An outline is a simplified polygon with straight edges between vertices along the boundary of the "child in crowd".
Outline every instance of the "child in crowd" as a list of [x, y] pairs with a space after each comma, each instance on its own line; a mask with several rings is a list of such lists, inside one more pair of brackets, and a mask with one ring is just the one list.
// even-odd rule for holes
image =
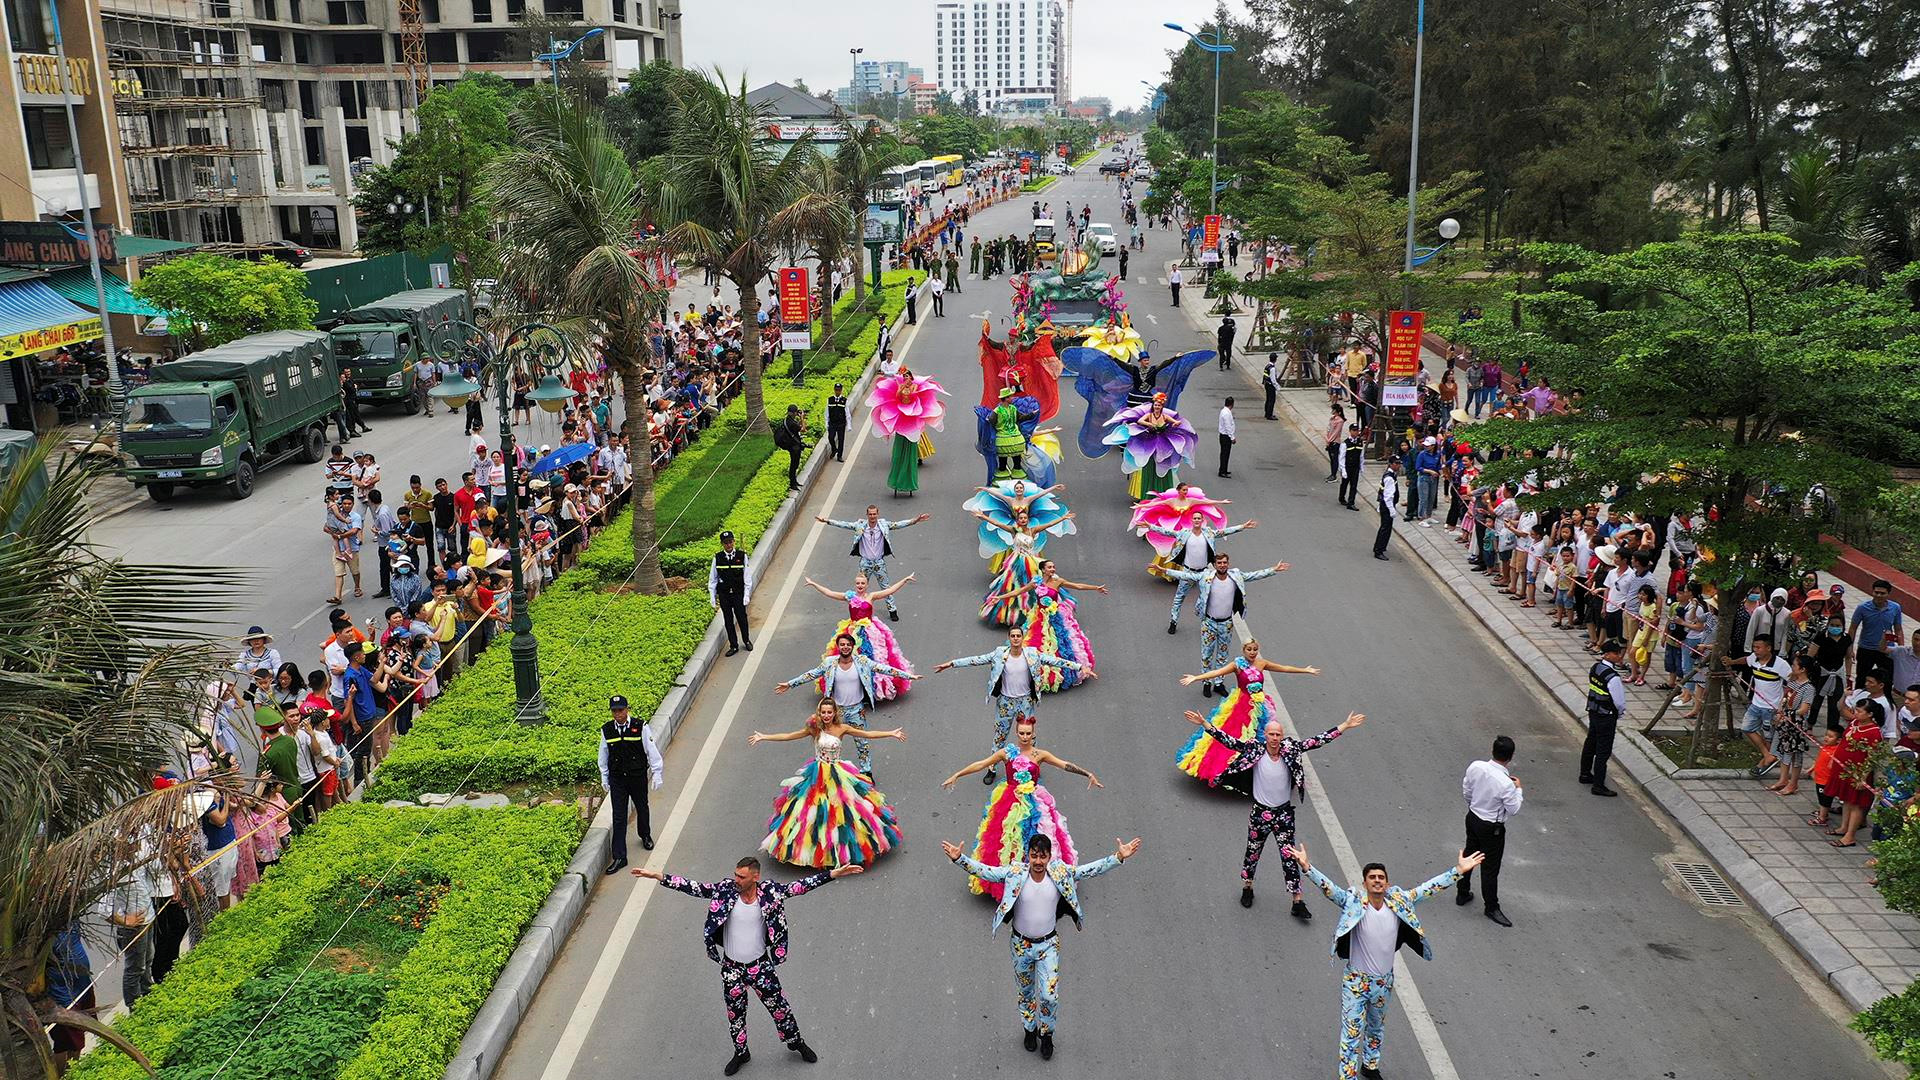
[[1812, 748], [1808, 733], [1815, 694], [1813, 685], [1814, 671], [1810, 654], [1802, 653], [1793, 658], [1791, 675], [1787, 681], [1783, 699], [1784, 713], [1776, 723], [1771, 751], [1782, 762], [1780, 779], [1767, 789], [1786, 797], [1797, 793], [1799, 778], [1806, 753]]
[[1631, 672], [1626, 682], [1641, 686], [1647, 685], [1645, 676], [1652, 659], [1652, 649], [1658, 644], [1661, 621], [1661, 606], [1656, 589], [1650, 584], [1641, 586], [1638, 590], [1630, 653]]
[[1826, 727], [1821, 733], [1821, 748], [1816, 756], [1811, 772], [1816, 786], [1816, 792], [1819, 808], [1813, 816], [1808, 819], [1808, 825], [1825, 826], [1829, 825], [1834, 799], [1832, 784], [1835, 779], [1836, 759], [1840, 752], [1840, 731]]
[[1562, 548], [1559, 554], [1559, 561], [1554, 569], [1553, 596], [1554, 615], [1552, 624], [1555, 628], [1568, 629], [1573, 626], [1575, 598], [1575, 586], [1577, 574], [1576, 553], [1572, 547]]

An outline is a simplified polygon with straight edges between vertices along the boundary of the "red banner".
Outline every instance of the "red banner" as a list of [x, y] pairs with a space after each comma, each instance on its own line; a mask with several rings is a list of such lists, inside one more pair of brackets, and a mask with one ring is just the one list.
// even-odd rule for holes
[[1061, 143], [1057, 145], [1057, 153], [1058, 157], [1064, 160], [1071, 156], [1071, 148], [1069, 144], [1065, 143]]
[[1203, 249], [1210, 251], [1217, 250], [1220, 240], [1222, 216], [1217, 215], [1207, 215], [1204, 220]]
[[810, 313], [811, 300], [809, 284], [809, 270], [804, 267], [786, 267], [778, 270], [778, 293], [782, 323], [791, 326], [808, 327], [812, 321]]
[[1387, 339], [1387, 359], [1385, 375], [1388, 380], [1402, 379], [1413, 380], [1417, 378], [1420, 368], [1420, 356], [1424, 325], [1424, 311], [1395, 311], [1390, 314]]

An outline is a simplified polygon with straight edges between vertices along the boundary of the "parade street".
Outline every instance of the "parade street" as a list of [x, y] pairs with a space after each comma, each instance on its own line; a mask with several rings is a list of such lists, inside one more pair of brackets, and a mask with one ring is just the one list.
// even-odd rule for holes
[[[1112, 589], [1082, 596], [1078, 615], [1097, 656], [1098, 680], [1040, 700], [1037, 745], [1098, 773], [1101, 790], [1054, 770], [1045, 775], [1084, 862], [1113, 853], [1115, 839], [1144, 841], [1126, 865], [1080, 886], [1084, 930], [1062, 933], [1057, 1055], [1047, 1065], [1022, 1053], [1005, 932], [988, 935], [993, 908], [940, 851], [943, 840], [971, 847], [987, 790], [972, 776], [943, 791], [942, 778], [990, 752], [993, 721], [981, 668], [932, 673], [936, 663], [988, 651], [1006, 637], [976, 616], [988, 575], [962, 504], [987, 475], [973, 444], [981, 317], [1006, 333], [1007, 281], [967, 278], [937, 319], [926, 301], [896, 344], [901, 359], [950, 390], [946, 428], [911, 500], [886, 491], [887, 451], [856, 408], [845, 464], [827, 464], [797, 528], [774, 558], [754, 551], [753, 650], [720, 661], [665, 755], [666, 787], [653, 795], [655, 850], [632, 849], [634, 864], [703, 881], [727, 880], [738, 858], [757, 853], [779, 783], [807, 760], [807, 743], [748, 746], [749, 733], [798, 730], [816, 700], [807, 687], [776, 697], [773, 686], [817, 664], [843, 611], [800, 581], [850, 588], [849, 533], [813, 523], [812, 514], [933, 519], [892, 536], [901, 621], [889, 624], [922, 680], [868, 718], [874, 728], [904, 727], [907, 741], [874, 744], [876, 785], [896, 809], [904, 841], [867, 870], [788, 903], [791, 946], [780, 972], [803, 1033], [832, 1076], [987, 1076], [1031, 1068], [1070, 1078], [1205, 1076], [1330, 1077], [1336, 1068], [1341, 968], [1328, 957], [1339, 910], [1309, 885], [1310, 923], [1291, 918], [1278, 853], [1266, 850], [1253, 908], [1239, 905], [1247, 800], [1206, 788], [1174, 767], [1190, 728], [1180, 714], [1214, 704], [1177, 679], [1199, 669], [1199, 627], [1188, 606], [1175, 637], [1165, 633], [1172, 587], [1145, 574], [1151, 551], [1125, 528], [1129, 504], [1117, 454], [1090, 461], [1070, 449], [1059, 468], [1079, 530], [1046, 546], [1064, 577]], [[1322, 675], [1269, 675], [1290, 735], [1313, 736], [1359, 711], [1366, 724], [1311, 754], [1298, 831], [1316, 866], [1344, 885], [1377, 860], [1407, 889], [1451, 866], [1462, 844], [1461, 772], [1503, 734], [1514, 738], [1527, 802], [1510, 827], [1501, 892], [1510, 930], [1442, 892], [1419, 909], [1434, 960], [1403, 949], [1380, 1068], [1396, 1080], [1573, 1076], [1706, 1079], [1882, 1076], [1834, 995], [1745, 907], [1709, 917], [1666, 867], [1670, 859], [1705, 861], [1620, 778], [1623, 799], [1594, 799], [1576, 779], [1580, 733], [1402, 548], [1371, 558], [1376, 514], [1339, 508], [1321, 450], [1285, 423], [1260, 419], [1259, 356], [1197, 370], [1178, 406], [1201, 433], [1197, 460], [1180, 474], [1260, 526], [1223, 542], [1237, 567], [1292, 566], [1249, 589], [1244, 623], [1274, 662], [1321, 668]], [[496, 1075], [511, 1080], [713, 1074], [729, 1055], [717, 969], [700, 946], [706, 906], [622, 872], [603, 879]], [[164, 538], [168, 549], [264, 567], [258, 587], [291, 612], [324, 598], [317, 538], [304, 510], [269, 530], [210, 536], [173, 524], [191, 511], [142, 508], [107, 530]], [[1179, 252], [1172, 233], [1156, 228], [1130, 257], [1128, 310], [1156, 357], [1212, 344], [1170, 303], [1162, 275]], [[967, 236], [1026, 232], [1031, 200], [1094, 207], [1093, 220], [1120, 222], [1118, 188], [1088, 167], [1041, 192], [975, 214]], [[750, 1076], [788, 1075], [798, 1068], [756, 1003], [749, 1007]], [[1239, 435], [1232, 479], [1218, 479], [1213, 420], [1225, 395], [1235, 396]], [[260, 500], [310, 496], [304, 474], [264, 485]], [[1063, 442], [1077, 430], [1085, 403], [1062, 385]], [[763, 857], [770, 880], [802, 876]]]

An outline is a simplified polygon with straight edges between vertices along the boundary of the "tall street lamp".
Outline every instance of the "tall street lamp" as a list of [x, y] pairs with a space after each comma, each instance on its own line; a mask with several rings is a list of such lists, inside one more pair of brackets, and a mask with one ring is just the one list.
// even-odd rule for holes
[[563, 42], [550, 37], [548, 51], [537, 55], [535, 60], [549, 63], [554, 86], [557, 90], [559, 86], [558, 64], [562, 61], [570, 58], [581, 45], [605, 33], [605, 28], [595, 27], [588, 30], [580, 37], [569, 42]]
[[494, 337], [473, 323], [454, 319], [437, 328], [433, 352], [457, 364], [469, 361], [479, 364], [479, 383], [460, 374], [442, 381], [429, 392], [455, 410], [464, 407], [469, 398], [484, 392], [483, 384], [490, 379], [496, 393], [506, 496], [503, 511], [507, 524], [512, 642], [510, 646], [516, 690], [515, 720], [528, 726], [544, 723], [546, 716], [521, 554], [521, 525], [516, 477], [516, 447], [508, 390], [515, 372], [525, 371], [535, 376], [538, 384], [527, 396], [548, 413], [559, 413], [576, 394], [557, 376], [572, 360], [570, 340], [553, 326], [535, 321], [510, 330], [496, 347]]
[[1217, 213], [1218, 169], [1218, 128], [1221, 88], [1221, 56], [1235, 51], [1231, 45], [1225, 44], [1218, 29], [1210, 34], [1196, 34], [1186, 30], [1180, 24], [1168, 22], [1163, 24], [1167, 28], [1186, 34], [1197, 46], [1214, 55], [1214, 98], [1210, 154], [1211, 166], [1209, 197], [1209, 217]]
[[[1404, 273], [1410, 276], [1415, 266], [1415, 241], [1417, 186], [1419, 151], [1421, 90], [1424, 38], [1424, 0], [1416, 0], [1416, 49], [1413, 73], [1412, 108], [1408, 190], [1408, 214], [1405, 247]], [[1408, 276], [1403, 286], [1403, 308], [1411, 309], [1411, 280]]]

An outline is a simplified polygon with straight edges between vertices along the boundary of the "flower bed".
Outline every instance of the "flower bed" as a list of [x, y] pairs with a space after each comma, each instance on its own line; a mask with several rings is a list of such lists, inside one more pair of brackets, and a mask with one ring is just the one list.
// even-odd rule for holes
[[[241, 904], [217, 918], [206, 936], [116, 1026], [157, 1065], [162, 1080], [187, 1080], [204, 1076], [341, 1078], [345, 1080], [431, 1080], [440, 1076], [522, 932], [564, 872], [583, 827], [572, 807], [424, 810], [350, 804], [330, 811], [298, 840]], [[68, 1075], [76, 1080], [141, 1080], [143, 1071], [121, 1053], [106, 1047], [86, 1056]]]

